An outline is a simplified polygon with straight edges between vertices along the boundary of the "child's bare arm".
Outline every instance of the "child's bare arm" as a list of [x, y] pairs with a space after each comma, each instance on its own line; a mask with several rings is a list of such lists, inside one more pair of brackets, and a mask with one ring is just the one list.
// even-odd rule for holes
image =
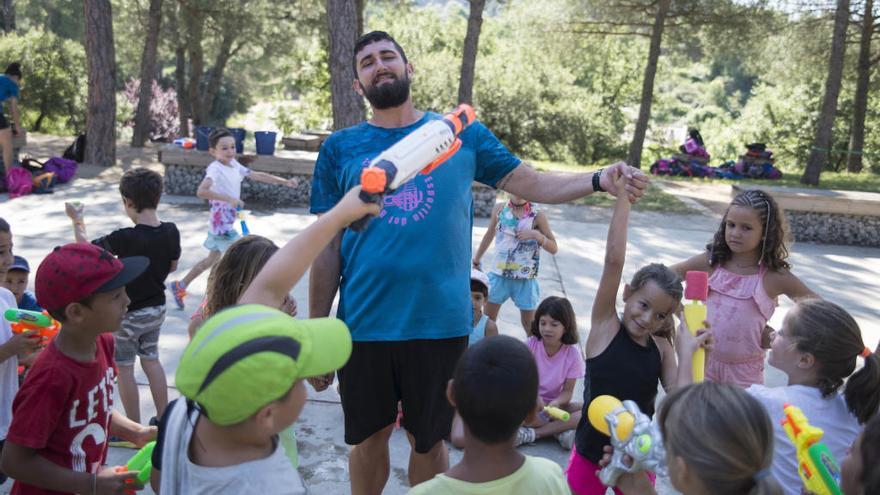
[[68, 217], [72, 220], [75, 242], [80, 243], [88, 243], [90, 242], [87, 236], [84, 221], [84, 205], [79, 202], [65, 202], [65, 211]]
[[226, 202], [235, 207], [244, 205], [244, 202], [239, 199], [226, 195], [215, 192], [211, 189], [213, 185], [213, 180], [209, 177], [205, 177], [198, 187], [196, 194], [196, 196], [202, 199], [221, 201]]
[[561, 407], [566, 405], [570, 403], [572, 399], [575, 386], [576, 382], [576, 379], [566, 379], [563, 386], [563, 389], [559, 396], [548, 404], [550, 406], [557, 407]]
[[138, 447], [142, 447], [147, 443], [155, 439], [158, 431], [156, 426], [143, 426], [129, 419], [117, 411], [113, 410], [112, 414], [109, 429], [111, 435], [118, 436], [133, 443]]
[[541, 247], [551, 254], [556, 254], [558, 251], [558, 246], [554, 235], [549, 225], [549, 222], [546, 216], [543, 212], [540, 212], [536, 215], [535, 222], [538, 232], [543, 235], [543, 239], [537, 239]]
[[475, 268], [480, 268], [481, 263], [481, 259], [493, 241], [497, 224], [498, 214], [503, 207], [503, 203], [494, 204], [490, 219], [489, 224], [482, 240], [477, 250], [473, 256], [472, 263]]
[[256, 171], [252, 171], [246, 176], [251, 179], [258, 182], [270, 184], [282, 185], [287, 187], [294, 188], [298, 185], [298, 181], [293, 178], [287, 179], [263, 172]]
[[820, 296], [814, 292], [802, 281], [788, 269], [776, 271], [768, 271], [764, 279], [765, 290], [770, 297], [774, 298], [781, 294], [786, 296], [796, 302], [803, 299], [816, 298], [820, 298]]
[[[592, 309], [590, 340], [594, 335], [594, 330], [611, 320], [617, 321], [616, 300], [621, 280], [626, 255], [628, 222], [631, 205], [626, 195], [619, 195], [616, 201], [608, 232], [603, 270]], [[625, 177], [620, 175], [614, 178], [615, 183], [622, 189], [625, 183]], [[588, 347], [590, 343], [588, 339]]]
[[365, 215], [377, 215], [380, 210], [379, 205], [372, 203], [364, 203], [358, 196], [361, 188], [357, 186], [349, 191], [336, 206], [320, 217], [301, 233], [292, 239], [288, 243], [272, 256], [239, 300], [241, 304], [256, 303], [276, 308], [280, 306], [292, 287], [296, 284], [317, 256], [339, 231]]
[[59, 492], [89, 494], [124, 494], [126, 489], [131, 489], [132, 485], [126, 484], [126, 480], [135, 481], [136, 472], [129, 472], [117, 473], [111, 468], [102, 469], [97, 475], [93, 474], [74, 471], [55, 464], [39, 454], [35, 449], [27, 448], [8, 441], [4, 445], [0, 467], [5, 474], [20, 482]]
[[678, 274], [680, 277], [684, 277], [687, 271], [698, 271], [711, 272], [711, 266], [709, 263], [708, 253], [704, 252], [672, 265], [670, 269]]

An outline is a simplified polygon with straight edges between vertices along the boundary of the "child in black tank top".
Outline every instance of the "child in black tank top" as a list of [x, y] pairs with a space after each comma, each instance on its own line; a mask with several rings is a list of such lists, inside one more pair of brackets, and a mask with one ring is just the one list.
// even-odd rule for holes
[[[577, 495], [604, 494], [606, 489], [596, 475], [603, 448], [610, 440], [590, 424], [586, 410], [592, 400], [599, 395], [611, 395], [621, 400], [634, 400], [645, 414], [653, 415], [658, 381], [664, 384], [667, 389], [690, 382], [690, 366], [676, 366], [676, 350], [680, 360], [690, 362], [690, 356], [699, 345], [707, 346], [711, 334], [705, 333], [695, 339], [684, 336], [680, 345], [673, 349], [673, 314], [678, 310], [683, 291], [680, 277], [664, 265], [654, 264], [641, 268], [623, 290], [624, 309], [620, 317], [617, 312], [616, 301], [625, 259], [630, 201], [622, 194], [616, 201], [606, 244], [605, 264], [592, 310], [590, 331], [586, 346], [587, 369], [585, 378], [584, 411], [577, 428], [576, 440], [567, 471], [570, 488]], [[623, 187], [625, 177], [613, 177]]]

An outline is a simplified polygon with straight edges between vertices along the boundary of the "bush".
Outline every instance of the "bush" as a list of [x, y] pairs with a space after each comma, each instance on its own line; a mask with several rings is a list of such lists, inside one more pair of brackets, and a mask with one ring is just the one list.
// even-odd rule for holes
[[[177, 92], [172, 86], [164, 90], [157, 81], [152, 80], [152, 93], [150, 105], [150, 139], [154, 141], [170, 141], [177, 137], [179, 132], [179, 114], [177, 102]], [[122, 93], [125, 101], [125, 106], [118, 106], [118, 113], [125, 116], [122, 121], [122, 126], [134, 128], [134, 119], [139, 99], [140, 79], [132, 79], [126, 84]]]
[[64, 40], [52, 33], [35, 28], [23, 34], [10, 33], [0, 38], [0, 66], [4, 67], [10, 62], [21, 62], [23, 77], [20, 99], [22, 125], [30, 131], [63, 134], [74, 134], [85, 128], [87, 82], [85, 54], [82, 44], [69, 40]]

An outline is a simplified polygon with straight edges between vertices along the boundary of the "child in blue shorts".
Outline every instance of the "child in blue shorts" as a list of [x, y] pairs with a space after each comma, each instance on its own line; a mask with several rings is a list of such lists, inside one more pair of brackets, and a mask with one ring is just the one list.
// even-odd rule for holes
[[188, 285], [218, 261], [222, 253], [240, 236], [233, 226], [237, 216], [237, 208], [245, 205], [241, 198], [241, 184], [246, 177], [258, 182], [283, 185], [294, 189], [298, 183], [294, 178], [287, 179], [263, 172], [253, 171], [239, 163], [236, 158], [235, 140], [231, 132], [224, 128], [218, 128], [209, 135], [209, 153], [216, 159], [207, 168], [205, 177], [199, 186], [196, 195], [200, 198], [208, 200], [210, 204], [210, 228], [203, 246], [210, 251], [208, 256], [197, 263], [182, 280], [172, 281], [169, 285], [178, 309], [184, 309], [185, 305], [184, 301]]
[[540, 257], [540, 252], [542, 248], [553, 254], [557, 253], [558, 247], [546, 216], [523, 198], [511, 195], [509, 202], [495, 204], [487, 231], [473, 258], [474, 268], [480, 268], [480, 260], [494, 238], [495, 244], [495, 254], [492, 262], [487, 271], [490, 283], [489, 294], [485, 313], [495, 322], [501, 306], [508, 298], [513, 300], [515, 304], [520, 310], [523, 329], [529, 336], [532, 321], [539, 302], [540, 292], [537, 279]]

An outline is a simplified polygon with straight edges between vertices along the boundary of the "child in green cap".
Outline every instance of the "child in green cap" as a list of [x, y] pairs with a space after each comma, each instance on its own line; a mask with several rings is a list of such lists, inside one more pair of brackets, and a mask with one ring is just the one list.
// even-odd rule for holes
[[183, 354], [176, 375], [176, 385], [184, 397], [170, 404], [159, 425], [159, 436], [153, 454], [152, 487], [162, 494], [302, 494], [307, 492], [302, 478], [287, 459], [277, 435], [295, 421], [305, 405], [307, 391], [302, 379], [332, 372], [345, 364], [351, 352], [351, 338], [344, 323], [332, 318], [297, 320], [277, 309], [316, 257], [341, 229], [363, 216], [378, 214], [379, 205], [363, 203], [358, 197], [360, 187], [354, 187], [338, 204], [272, 256], [239, 300], [240, 305], [228, 308], [209, 318], [197, 332]]

